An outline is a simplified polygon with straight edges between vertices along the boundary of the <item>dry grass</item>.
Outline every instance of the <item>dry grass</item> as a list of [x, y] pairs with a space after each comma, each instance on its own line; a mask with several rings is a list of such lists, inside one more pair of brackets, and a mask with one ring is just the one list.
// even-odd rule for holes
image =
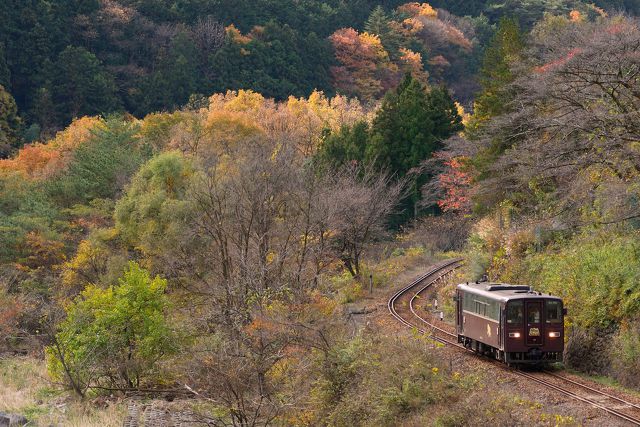
[[30, 405], [37, 400], [36, 394], [38, 389], [45, 383], [44, 377], [47, 373], [43, 362], [39, 363], [33, 359], [21, 358], [10, 358], [6, 359], [0, 359], [0, 394], [2, 398], [0, 401], [0, 411], [17, 412]]
[[31, 421], [30, 425], [39, 426], [102, 427], [112, 427], [121, 426], [125, 413], [125, 404], [112, 404], [104, 408], [97, 408], [89, 402], [83, 402], [75, 399], [65, 392], [57, 390], [49, 383], [44, 361], [26, 357], [11, 357], [9, 358], [0, 358], [0, 411], [16, 413], [24, 415]]

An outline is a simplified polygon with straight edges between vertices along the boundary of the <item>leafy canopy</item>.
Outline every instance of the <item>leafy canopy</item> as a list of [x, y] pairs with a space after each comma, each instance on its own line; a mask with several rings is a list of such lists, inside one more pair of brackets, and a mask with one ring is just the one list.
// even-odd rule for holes
[[149, 252], [155, 249], [159, 250], [167, 244], [167, 239], [177, 234], [181, 226], [185, 225], [187, 216], [190, 211], [190, 204], [186, 196], [195, 173], [195, 169], [192, 161], [175, 151], [160, 154], [152, 159], [143, 166], [133, 179], [123, 198], [118, 201], [115, 212], [116, 225], [123, 238], [130, 244]]
[[91, 387], [139, 387], [141, 382], [157, 373], [159, 361], [177, 350], [177, 337], [166, 317], [170, 302], [165, 294], [167, 281], [158, 277], [152, 278], [147, 271], [134, 262], [130, 262], [127, 270], [117, 285], [102, 289], [94, 285], [89, 285], [75, 301], [66, 309], [67, 317], [60, 325], [54, 343], [46, 349], [48, 358], [48, 367], [53, 377], [59, 380], [66, 380], [81, 394]]

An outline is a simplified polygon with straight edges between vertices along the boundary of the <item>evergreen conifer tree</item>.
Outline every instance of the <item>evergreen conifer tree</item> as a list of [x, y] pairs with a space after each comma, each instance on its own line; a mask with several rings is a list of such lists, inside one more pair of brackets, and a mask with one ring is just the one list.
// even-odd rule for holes
[[[516, 96], [511, 85], [516, 77], [512, 70], [512, 65], [520, 59], [524, 44], [524, 40], [517, 20], [510, 18], [502, 18], [495, 34], [486, 50], [480, 75], [480, 81], [482, 89], [478, 95], [474, 107], [474, 113], [465, 131], [466, 135], [469, 139], [478, 139], [482, 134], [484, 124], [492, 118], [508, 112], [508, 105]], [[494, 163], [497, 157], [502, 153], [513, 143], [513, 139], [507, 141], [497, 135], [491, 139], [491, 143], [474, 158], [473, 163], [478, 172], [478, 179], [482, 179], [487, 176], [490, 165]]]
[[0, 42], [0, 85], [4, 86], [6, 90], [10, 90], [10, 76], [11, 76], [9, 67], [7, 62], [5, 48], [4, 43]]
[[443, 141], [462, 129], [461, 120], [454, 103], [445, 88], [435, 88], [428, 91], [424, 85], [408, 74], [395, 91], [386, 95], [380, 111], [372, 124], [372, 137], [366, 151], [367, 159], [375, 164], [380, 170], [388, 170], [399, 178], [408, 178], [410, 194], [403, 204], [404, 212], [398, 220], [399, 224], [419, 214], [420, 189], [428, 179], [428, 172], [421, 169], [422, 163], [441, 147]]
[[371, 13], [365, 24], [365, 31], [371, 34], [374, 34], [380, 37], [380, 41], [392, 60], [397, 60], [400, 54], [399, 52], [402, 42], [402, 38], [390, 25], [390, 19], [385, 12], [382, 6], [378, 5]]
[[474, 117], [473, 123], [477, 126], [482, 122], [503, 113], [512, 96], [509, 92], [508, 86], [515, 78], [511, 69], [512, 64], [519, 58], [524, 45], [522, 34], [517, 20], [510, 18], [502, 18], [495, 34], [486, 50], [480, 74], [480, 82], [482, 89], [475, 102]]
[[0, 157], [6, 157], [9, 153], [11, 147], [17, 147], [19, 144], [19, 131], [21, 122], [18, 116], [16, 103], [12, 95], [0, 84]]
[[113, 76], [106, 71], [96, 56], [82, 47], [68, 46], [59, 56], [53, 68], [52, 77], [52, 95], [54, 103], [62, 107], [62, 118], [65, 123], [76, 117], [117, 111], [121, 106], [117, 88]]

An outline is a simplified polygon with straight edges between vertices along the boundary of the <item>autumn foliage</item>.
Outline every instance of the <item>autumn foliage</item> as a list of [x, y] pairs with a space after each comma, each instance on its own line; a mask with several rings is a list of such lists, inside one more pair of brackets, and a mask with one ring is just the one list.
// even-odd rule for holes
[[335, 56], [339, 64], [331, 69], [336, 88], [347, 94], [357, 96], [366, 101], [371, 101], [398, 85], [403, 74], [409, 73], [415, 78], [426, 84], [429, 75], [425, 66], [435, 71], [434, 75], [439, 75], [461, 56], [469, 54], [473, 49], [473, 44], [467, 36], [449, 20], [439, 19], [437, 11], [427, 3], [414, 3], [404, 4], [396, 9], [394, 20], [383, 15], [381, 11], [374, 11], [368, 22], [368, 28], [382, 33], [366, 32], [360, 33], [352, 28], [343, 28], [336, 31], [329, 38], [334, 48]]
[[52, 140], [45, 143], [38, 143], [28, 144], [18, 151], [17, 155], [8, 159], [0, 159], [0, 171], [19, 171], [29, 178], [34, 179], [47, 179], [60, 172], [67, 166], [74, 150], [81, 145], [87, 142], [91, 136], [93, 130], [102, 125], [102, 119], [94, 117], [84, 117], [74, 121], [69, 127], [57, 134]]
[[392, 86], [394, 77], [398, 69], [396, 64], [391, 63], [388, 54], [383, 47], [379, 37], [366, 33], [359, 33], [351, 28], [337, 30], [330, 38], [335, 50], [336, 58], [342, 65], [333, 67], [332, 71], [336, 86], [344, 90], [348, 94], [361, 96], [365, 99], [372, 99], [378, 97]]
[[438, 182], [444, 193], [441, 199], [437, 201], [438, 206], [445, 212], [453, 211], [458, 212], [468, 212], [470, 208], [470, 197], [469, 193], [471, 184], [471, 179], [469, 173], [465, 171], [465, 158], [450, 158], [443, 161], [445, 169], [438, 177]]

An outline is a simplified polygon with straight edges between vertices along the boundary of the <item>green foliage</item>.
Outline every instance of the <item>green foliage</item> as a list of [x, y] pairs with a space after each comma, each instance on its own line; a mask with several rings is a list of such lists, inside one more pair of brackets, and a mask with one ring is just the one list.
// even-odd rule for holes
[[247, 44], [232, 39], [210, 59], [210, 67], [215, 68], [217, 72], [210, 91], [224, 92], [230, 89], [252, 89], [265, 96], [283, 100], [291, 96], [308, 96], [313, 90], [317, 89], [329, 94], [333, 92], [329, 79], [329, 68], [332, 56], [329, 41], [319, 38], [314, 32], [306, 35], [300, 33], [288, 26], [269, 21]]
[[31, 115], [36, 124], [42, 129], [52, 131], [56, 126], [58, 120], [57, 115], [57, 111], [52, 98], [51, 91], [47, 88], [44, 87], [37, 90], [34, 95], [31, 110]]
[[[73, 15], [71, 11], [50, 2], [42, 0], [8, 0], [0, 3], [0, 14], [3, 18], [0, 24], [0, 42], [4, 44], [6, 58], [11, 59], [9, 63], [11, 83], [11, 91], [15, 95], [19, 108], [24, 111], [30, 108], [30, 104], [33, 96], [37, 90], [47, 79], [47, 69], [69, 42], [69, 31]], [[66, 1], [71, 8], [71, 1]]]
[[10, 148], [16, 148], [19, 144], [19, 132], [21, 121], [17, 114], [17, 107], [14, 99], [8, 91], [0, 83], [0, 157], [6, 157], [9, 153]]
[[124, 196], [117, 203], [115, 213], [116, 227], [125, 241], [132, 245], [142, 249], [146, 252], [161, 250], [171, 238], [176, 236], [185, 225], [192, 207], [186, 196], [196, 172], [193, 163], [178, 152], [167, 152], [154, 157], [141, 168], [133, 179]]
[[[114, 111], [121, 107], [140, 116], [184, 104], [192, 93], [208, 93], [230, 89], [253, 88], [269, 96], [307, 95], [315, 88], [329, 92], [333, 91], [328, 78], [332, 54], [326, 38], [339, 28], [365, 29], [380, 35], [383, 44], [392, 57], [398, 56], [397, 33], [389, 30], [384, 10], [390, 11], [408, 1], [404, 0], [256, 0], [128, 0], [115, 3], [92, 0], [4, 0], [0, 5], [0, 83], [9, 89], [16, 99], [19, 110], [29, 113], [27, 127], [36, 121], [45, 130], [63, 127], [75, 115]], [[528, 28], [546, 12], [565, 15], [572, 8], [585, 8], [586, 1], [568, 0], [432, 0], [430, 4], [459, 16], [489, 17], [492, 25], [504, 16], [518, 15], [524, 28]], [[198, 22], [208, 18], [225, 26], [233, 24], [245, 34], [253, 32], [249, 48], [228, 41], [206, 52], [194, 49]], [[475, 71], [476, 52], [452, 62], [444, 77], [449, 84], [456, 82], [456, 93], [466, 101], [473, 87], [467, 81]], [[639, 9], [633, 0], [598, 0], [596, 4], [615, 10], [621, 9], [636, 13]], [[50, 124], [43, 121], [43, 105], [48, 102], [43, 89], [55, 98], [56, 113]], [[475, 35], [480, 45], [486, 40], [483, 29], [468, 20], [464, 23], [465, 35]], [[435, 43], [422, 52], [424, 61], [432, 50], [443, 50]]]
[[610, 346], [611, 350], [612, 371], [613, 375], [621, 384], [634, 387], [640, 386], [640, 379], [635, 375], [630, 375], [631, 372], [637, 372], [640, 367], [640, 331], [638, 321], [625, 322], [625, 323], [615, 336], [613, 340], [613, 344]]
[[359, 122], [352, 126], [343, 126], [338, 133], [328, 135], [323, 142], [318, 154], [317, 159], [321, 165], [336, 168], [348, 163], [353, 162], [361, 163], [365, 161], [366, 148], [369, 138], [369, 126], [365, 121]]
[[365, 340], [360, 336], [349, 342], [346, 343], [341, 347], [334, 348], [324, 361], [322, 370], [323, 376], [316, 385], [316, 393], [326, 407], [330, 407], [339, 403], [349, 391], [349, 385], [358, 379], [358, 371], [364, 367], [369, 362], [359, 357], [364, 351], [369, 350], [365, 348], [366, 344]]
[[[432, 6], [445, 9], [456, 15], [463, 16], [477, 16], [482, 15], [486, 16], [493, 22], [497, 22], [506, 17], [515, 17], [524, 28], [529, 28], [546, 14], [565, 15], [571, 10], [586, 6], [591, 2], [585, 2], [570, 0], [433, 0], [429, 2]], [[631, 6], [634, 0], [601, 0], [596, 2], [604, 7], [616, 10], [626, 9], [633, 12], [638, 12], [638, 8]]]
[[10, 80], [11, 74], [6, 57], [4, 43], [0, 43], [0, 86], [5, 86], [3, 87], [8, 88], [10, 84]]
[[27, 233], [35, 231], [51, 237], [56, 236], [55, 227], [55, 222], [59, 217], [59, 213], [49, 200], [42, 187], [38, 184], [27, 180], [19, 173], [0, 174], [0, 263], [13, 262], [28, 255], [28, 250], [24, 245]]
[[636, 15], [640, 14], [640, 3], [636, 0], [596, 0], [595, 3], [596, 5], [609, 10], [621, 11], [626, 12], [632, 15]]
[[203, 88], [200, 75], [195, 72], [199, 68], [198, 57], [198, 50], [193, 41], [184, 33], [180, 33], [172, 41], [167, 54], [159, 59], [156, 69], [152, 75], [141, 78], [139, 83], [140, 91], [136, 100], [136, 113], [143, 114], [151, 111], [170, 110], [180, 107], [187, 103], [190, 96]]
[[367, 147], [366, 154], [367, 159], [373, 162], [381, 169], [388, 169], [399, 176], [405, 176], [440, 147], [443, 140], [462, 129], [461, 120], [454, 103], [445, 88], [435, 88], [427, 93], [426, 89], [419, 81], [407, 76], [397, 89], [386, 96], [379, 112], [373, 122], [371, 144]]
[[599, 327], [603, 329], [640, 314], [640, 246], [636, 236], [617, 237], [605, 233], [592, 237], [579, 237], [541, 253], [528, 256], [521, 267], [523, 274], [520, 280], [524, 283], [531, 283], [539, 290], [562, 296], [570, 311], [572, 323], [585, 328]]
[[305, 30], [316, 33], [324, 37], [332, 33], [335, 29], [348, 26], [361, 27], [372, 10], [381, 3], [390, 8], [403, 4], [403, 0], [380, 1], [372, 0], [354, 0], [347, 2], [340, 0], [303, 0], [299, 1], [281, 0], [220, 0], [212, 6], [210, 2], [199, 0], [191, 0], [192, 9], [197, 9], [196, 3], [207, 4], [223, 23], [235, 22], [242, 31], [248, 31], [256, 25], [262, 25], [266, 22], [273, 20], [288, 25], [297, 30]]
[[[511, 67], [520, 59], [524, 44], [523, 36], [517, 21], [511, 18], [502, 18], [499, 23], [498, 28], [485, 51], [482, 67], [480, 71], [480, 82], [482, 89], [475, 100], [474, 113], [466, 129], [466, 135], [471, 139], [477, 138], [490, 119], [506, 113], [515, 96], [514, 89], [510, 86], [516, 78]], [[513, 143], [513, 138], [508, 141], [497, 135], [488, 147], [481, 151], [472, 161], [479, 174], [478, 179], [483, 179], [488, 177], [489, 170], [498, 157]]]
[[351, 127], [345, 126], [337, 133], [327, 136], [317, 157], [321, 164], [337, 167], [351, 162], [375, 164], [377, 169], [389, 171], [399, 178], [407, 176], [441, 146], [441, 142], [462, 129], [461, 119], [455, 104], [445, 87], [433, 88], [428, 92], [420, 82], [407, 75], [403, 82], [396, 91], [389, 93], [385, 98], [381, 108], [375, 118], [371, 127], [365, 122], [359, 122]]
[[177, 337], [166, 317], [170, 302], [165, 294], [167, 282], [159, 277], [152, 278], [149, 273], [132, 261], [117, 285], [102, 289], [90, 284], [67, 309], [67, 317], [60, 325], [53, 344], [46, 349], [49, 372], [56, 380], [68, 383], [80, 394], [93, 387], [134, 388], [158, 380], [158, 362], [177, 351], [178, 347]]
[[392, 225], [399, 225], [419, 214], [420, 189], [427, 180], [430, 172], [422, 170], [422, 163], [441, 147], [444, 140], [463, 129], [462, 121], [457, 108], [446, 87], [435, 87], [427, 91], [426, 87], [408, 74], [397, 89], [387, 94], [371, 126], [364, 122], [360, 122], [350, 127], [345, 125], [339, 132], [326, 136], [316, 157], [320, 167], [336, 168], [347, 164], [372, 165], [379, 171], [389, 172], [397, 179], [405, 179], [409, 181], [410, 194], [402, 203], [401, 209], [402, 213], [395, 218]]
[[[360, 26], [378, 2], [369, 0], [350, 2], [337, 0], [292, 2], [288, 0], [255, 2], [251, 1], [147, 0], [120, 2], [119, 6], [94, 0], [63, 0], [52, 2], [45, 0], [7, 0], [0, 3], [0, 45], [5, 44], [5, 53], [0, 52], [0, 78], [16, 96], [19, 108], [30, 113], [30, 118], [48, 129], [52, 124], [41, 122], [42, 92], [44, 88], [54, 97], [57, 110], [52, 127], [61, 127], [76, 115], [112, 112], [124, 105], [128, 111], [142, 115], [183, 105], [191, 94], [253, 87], [266, 95], [285, 98], [292, 94], [307, 96], [314, 88], [331, 92], [328, 69], [332, 54], [325, 37], [341, 26]], [[218, 44], [208, 53], [194, 47], [199, 20], [210, 19], [225, 26], [233, 23], [245, 33], [257, 27], [265, 29], [244, 52], [229, 42], [220, 50]], [[3, 58], [7, 58], [7, 72], [3, 71]]]
[[117, 238], [117, 232], [113, 229], [95, 229], [87, 237], [78, 244], [74, 256], [64, 263], [60, 269], [62, 273], [60, 286], [57, 290], [61, 298], [72, 299], [81, 293], [88, 283], [99, 286], [106, 286], [117, 281], [128, 262], [128, 258], [126, 250]]
[[460, 374], [446, 372], [442, 367], [436, 364], [432, 353], [427, 349], [428, 343], [420, 336], [412, 338], [390, 338], [358, 336], [351, 340], [335, 346], [320, 362], [320, 374], [312, 390], [313, 402], [319, 409], [318, 417], [323, 424], [339, 426], [356, 425], [386, 426], [396, 425], [411, 416], [449, 398], [453, 398], [465, 388], [464, 383], [460, 380]]
[[529, 28], [546, 14], [559, 15], [567, 15], [573, 8], [577, 8], [581, 6], [580, 2], [569, 0], [495, 0], [490, 2], [485, 9], [485, 14], [495, 22], [508, 16], [514, 17], [524, 28]]
[[400, 223], [418, 215], [421, 196], [420, 188], [426, 183], [429, 171], [420, 171], [420, 165], [442, 146], [442, 142], [463, 128], [457, 109], [445, 87], [432, 88], [427, 94], [426, 88], [418, 81], [407, 75], [396, 91], [387, 94], [372, 125], [370, 142], [366, 150], [366, 158], [381, 170], [388, 170], [399, 178], [410, 177], [410, 195], [402, 204], [403, 212], [396, 221]]
[[68, 168], [62, 175], [48, 185], [48, 189], [54, 200], [63, 206], [69, 207], [77, 203], [87, 203], [96, 198], [106, 199], [115, 197], [124, 187], [143, 161], [145, 156], [138, 146], [138, 124], [126, 121], [121, 117], [114, 116], [106, 120], [105, 126], [94, 129], [91, 139], [78, 147]]
[[391, 28], [390, 23], [390, 19], [385, 12], [382, 6], [377, 6], [371, 13], [365, 24], [364, 28], [368, 33], [378, 35], [385, 49], [392, 60], [397, 60], [400, 55], [400, 48], [403, 42], [402, 37], [398, 32]]
[[463, 130], [462, 119], [459, 114], [458, 109], [453, 99], [445, 86], [438, 86], [430, 89], [427, 98], [427, 106], [430, 118], [433, 123], [433, 135], [438, 143], [440, 143], [458, 132]]
[[114, 78], [105, 70], [97, 57], [92, 53], [81, 47], [75, 47], [69, 46], [59, 54], [51, 73], [51, 91], [54, 103], [58, 106], [64, 124], [72, 119], [87, 115], [95, 115], [117, 111], [121, 107]]
[[497, 30], [486, 49], [480, 74], [480, 81], [482, 89], [475, 102], [474, 119], [476, 126], [488, 119], [504, 113], [508, 103], [513, 98], [513, 94], [509, 92], [508, 85], [514, 81], [515, 77], [511, 69], [512, 65], [519, 59], [524, 45], [524, 40], [517, 21], [511, 18], [501, 18]]

